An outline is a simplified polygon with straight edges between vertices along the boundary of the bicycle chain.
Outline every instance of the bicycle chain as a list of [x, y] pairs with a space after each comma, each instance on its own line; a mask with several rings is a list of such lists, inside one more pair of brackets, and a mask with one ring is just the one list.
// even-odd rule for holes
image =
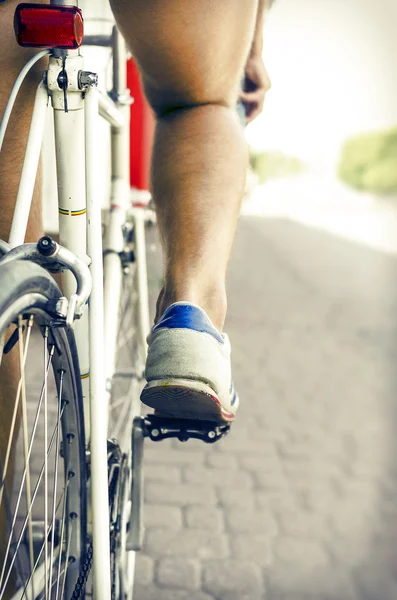
[[[91, 542], [89, 546], [87, 551], [87, 555], [83, 563], [80, 573], [70, 600], [79, 600], [84, 590], [87, 583], [88, 577], [92, 567], [93, 557], [93, 543]], [[112, 584], [111, 593], [111, 597], [114, 598], [115, 596], [115, 583], [113, 577]], [[110, 553], [113, 554], [113, 552]]]
[[83, 564], [73, 592], [70, 600], [79, 600], [85, 588], [92, 565], [93, 551], [93, 546], [92, 541], [87, 550], [87, 554], [83, 562]]
[[[91, 542], [87, 550], [87, 554], [84, 560], [73, 592], [70, 600], [79, 600], [83, 593], [92, 567], [93, 557], [93, 543]], [[109, 482], [109, 490], [111, 498], [109, 502], [109, 508], [111, 512], [114, 500], [114, 484], [112, 490]], [[113, 579], [111, 590], [112, 599], [115, 597], [115, 584]], [[111, 461], [113, 457], [111, 452], [108, 459], [108, 473], [110, 473], [110, 469]], [[114, 543], [114, 529], [110, 533], [110, 537], [111, 547]]]

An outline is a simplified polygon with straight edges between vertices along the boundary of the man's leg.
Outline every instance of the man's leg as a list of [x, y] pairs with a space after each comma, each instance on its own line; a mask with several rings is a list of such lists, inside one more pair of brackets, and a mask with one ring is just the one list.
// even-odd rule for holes
[[[9, 123], [0, 158], [0, 239], [8, 240], [13, 212], [26, 145], [27, 136], [32, 112], [35, 93], [40, 80], [40, 75], [45, 67], [44, 61], [40, 61], [33, 69], [26, 79], [18, 95], [14, 110]], [[20, 71], [31, 55], [32, 51], [23, 49], [16, 44], [13, 26], [14, 13], [18, 0], [8, 0], [4, 5], [0, 5], [1, 34], [0, 39], [0, 70], [1, 74], [0, 95], [0, 116], [2, 116], [13, 85]], [[38, 189], [36, 189], [29, 222], [26, 241], [37, 241], [42, 234], [40, 201]]]
[[204, 308], [217, 328], [222, 330], [226, 313], [225, 276], [243, 193], [247, 160], [247, 151], [242, 129], [236, 110], [240, 82], [251, 43], [256, 20], [257, 0], [183, 0], [111, 0], [116, 20], [140, 68], [147, 97], [157, 116], [152, 172], [152, 188], [165, 253], [166, 275], [164, 291], [159, 301], [157, 318], [174, 301], [189, 301]]
[[221, 336], [227, 309], [225, 282], [227, 266], [234, 237], [245, 180], [247, 149], [236, 108], [241, 80], [253, 37], [259, 0], [111, 0], [117, 21], [140, 68], [146, 95], [157, 116], [152, 168], [152, 188], [165, 255], [165, 283], [157, 305], [157, 324], [150, 336], [145, 375], [148, 382], [141, 395], [142, 401], [164, 415], [180, 418], [233, 421], [238, 405], [238, 399], [231, 380], [230, 345], [226, 336]]

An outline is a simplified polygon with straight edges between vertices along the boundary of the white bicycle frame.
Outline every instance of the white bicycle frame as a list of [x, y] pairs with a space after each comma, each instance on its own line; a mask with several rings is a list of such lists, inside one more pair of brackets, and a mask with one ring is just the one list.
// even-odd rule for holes
[[[9, 241], [10, 249], [21, 246], [24, 242], [44, 132], [47, 111], [53, 109], [57, 171], [60, 243], [89, 266], [92, 280], [92, 289], [88, 304], [77, 321], [70, 309], [79, 357], [86, 418], [86, 432], [91, 454], [91, 492], [93, 551], [93, 575], [94, 595], [97, 600], [109, 600], [111, 596], [107, 448], [107, 420], [112, 378], [114, 374], [118, 323], [118, 314], [123, 272], [120, 254], [124, 248], [123, 226], [129, 214], [133, 218], [139, 301], [139, 337], [144, 341], [149, 330], [146, 267], [144, 217], [142, 209], [131, 209], [129, 174], [129, 131], [130, 99], [126, 84], [126, 49], [120, 35], [114, 30], [114, 50], [117, 54], [113, 78], [113, 100], [100, 94], [94, 85], [95, 75], [83, 71], [83, 58], [78, 51], [53, 51], [50, 56], [47, 74], [37, 90], [33, 113]], [[107, 214], [104, 248], [102, 242], [103, 237], [98, 170], [98, 113], [111, 124], [112, 185], [110, 209]], [[68, 270], [63, 277], [63, 292], [73, 309], [76, 301], [76, 279]], [[67, 4], [61, 0], [54, 0], [53, 4]], [[61, 88], [66, 80], [66, 91]]]

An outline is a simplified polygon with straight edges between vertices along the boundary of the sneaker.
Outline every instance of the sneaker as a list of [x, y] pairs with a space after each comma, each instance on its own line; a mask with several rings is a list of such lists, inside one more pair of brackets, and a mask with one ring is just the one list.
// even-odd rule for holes
[[176, 302], [167, 309], [160, 320], [153, 328], [148, 337], [148, 354], [145, 372], [147, 383], [141, 394], [141, 399], [144, 404], [155, 409], [161, 415], [178, 418], [229, 422], [234, 420], [239, 403], [238, 397], [231, 380], [230, 343], [227, 335], [219, 333], [204, 310], [197, 306], [186, 302]]

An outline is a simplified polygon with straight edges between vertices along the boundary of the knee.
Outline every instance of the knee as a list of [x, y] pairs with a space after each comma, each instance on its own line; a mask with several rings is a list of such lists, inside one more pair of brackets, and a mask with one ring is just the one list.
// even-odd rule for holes
[[161, 118], [171, 113], [182, 110], [188, 110], [194, 108], [205, 106], [218, 106], [226, 108], [236, 108], [238, 100], [239, 91], [239, 87], [237, 84], [234, 89], [218, 89], [218, 85], [211, 85], [210, 82], [205, 85], [200, 85], [200, 82], [196, 81], [194, 86], [189, 86], [189, 82], [181, 82], [181, 86], [170, 87], [166, 88], [158, 87], [143, 80], [143, 84], [145, 95], [149, 103], [157, 118]]

